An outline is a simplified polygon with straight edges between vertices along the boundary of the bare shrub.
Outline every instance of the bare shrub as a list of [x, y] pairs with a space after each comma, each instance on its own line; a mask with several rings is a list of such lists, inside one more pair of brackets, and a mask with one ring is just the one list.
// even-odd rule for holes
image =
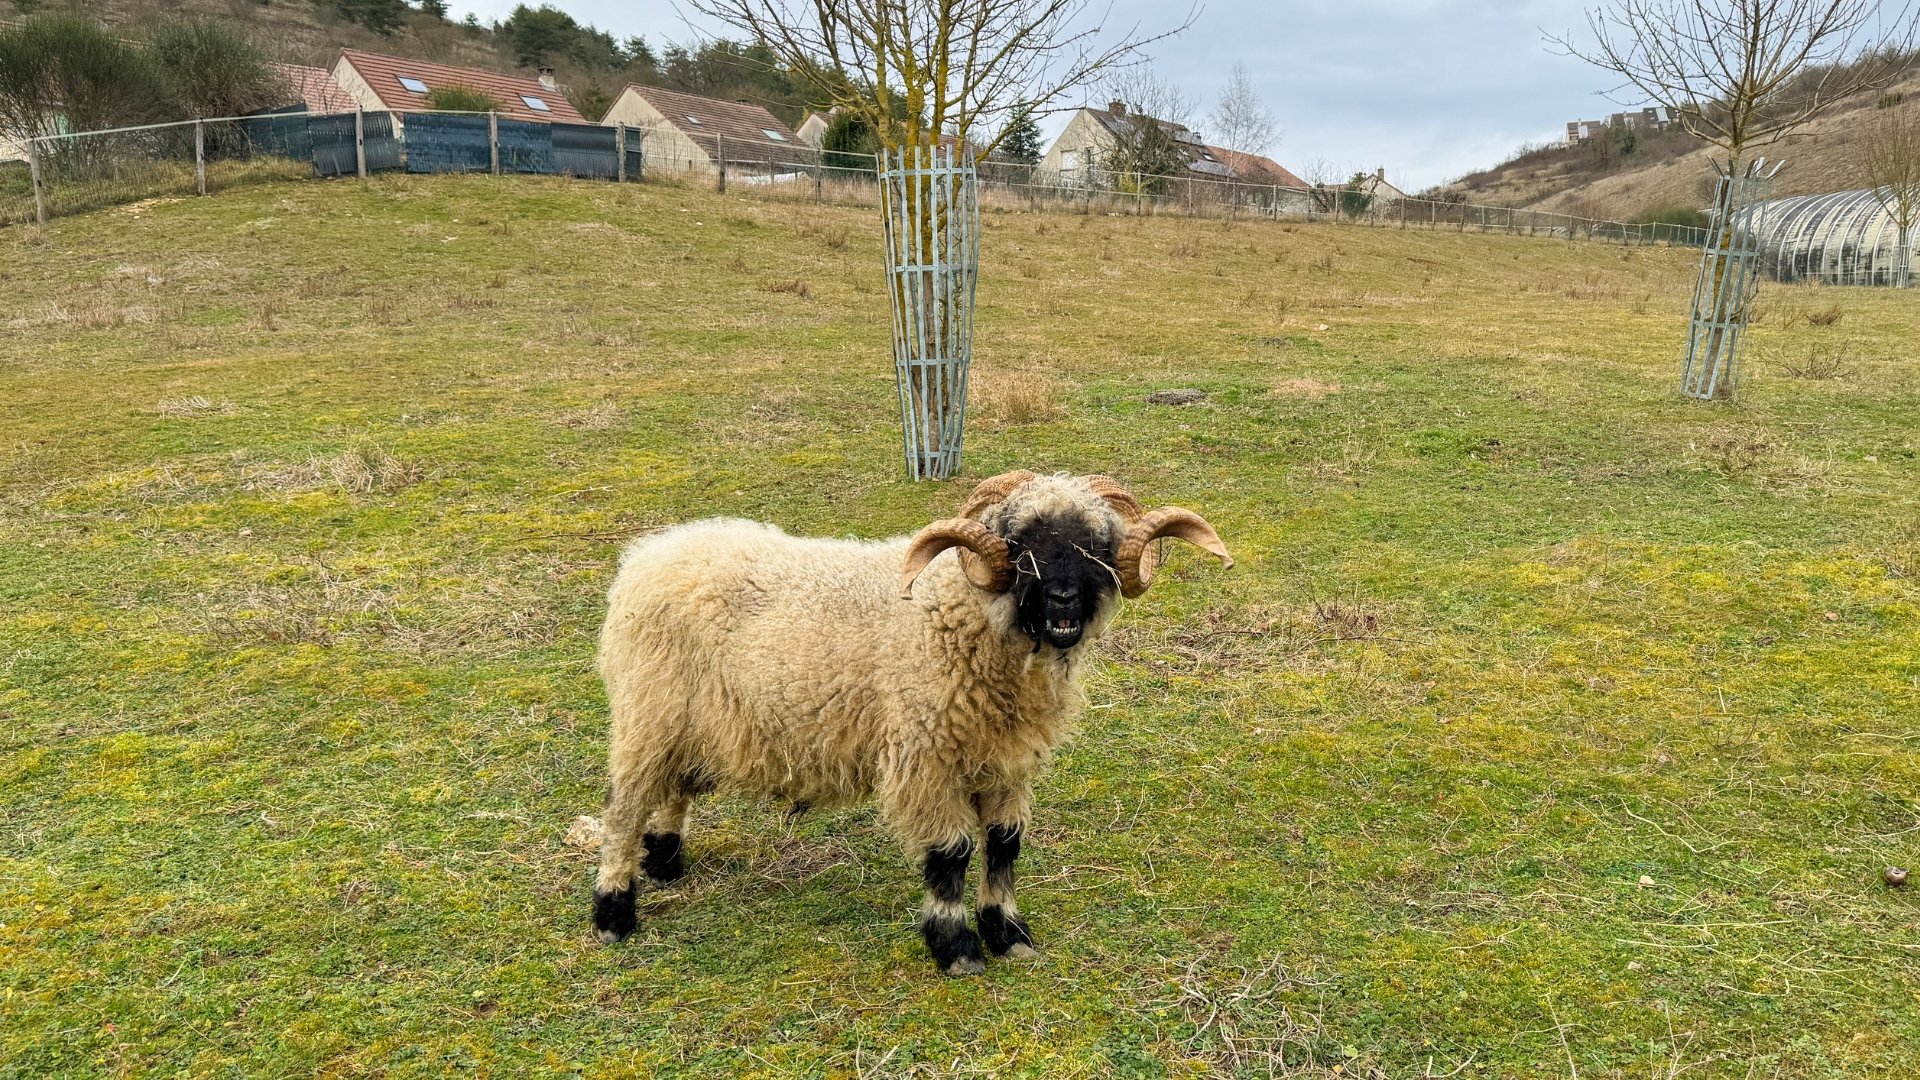
[[766, 282], [761, 287], [762, 291], [770, 293], [789, 293], [804, 299], [810, 298], [810, 288], [804, 280], [793, 280], [781, 282]]
[[1852, 340], [1847, 340], [1836, 346], [1817, 344], [1810, 346], [1805, 357], [1797, 361], [1789, 361], [1782, 365], [1784, 370], [1791, 377], [1812, 380], [1843, 380], [1849, 378], [1855, 371]]
[[1836, 303], [1823, 310], [1808, 313], [1805, 318], [1810, 325], [1825, 327], [1835, 325], [1840, 322], [1843, 316], [1843, 312], [1839, 305]]
[[1717, 469], [1727, 476], [1745, 475], [1755, 470], [1776, 448], [1771, 441], [1753, 435], [1723, 430], [1710, 436], [1706, 444], [1706, 449]]
[[972, 374], [971, 396], [981, 417], [1009, 424], [1034, 423], [1057, 419], [1065, 415], [1066, 410], [1061, 401], [1062, 391], [1060, 383], [1049, 374], [1040, 371], [976, 372]]

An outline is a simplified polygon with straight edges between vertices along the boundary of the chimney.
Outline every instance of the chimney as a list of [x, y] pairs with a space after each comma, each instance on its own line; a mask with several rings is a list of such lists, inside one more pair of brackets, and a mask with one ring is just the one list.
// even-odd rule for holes
[[554, 68], [543, 66], [538, 69], [538, 80], [541, 85], [549, 90], [558, 90], [559, 88], [555, 75]]
[[1384, 167], [1378, 167], [1375, 174], [1375, 179], [1380, 182], [1385, 183], [1385, 171]]
[[1110, 101], [1108, 111], [1115, 116], [1125, 116], [1127, 111], [1126, 103], [1118, 99]]

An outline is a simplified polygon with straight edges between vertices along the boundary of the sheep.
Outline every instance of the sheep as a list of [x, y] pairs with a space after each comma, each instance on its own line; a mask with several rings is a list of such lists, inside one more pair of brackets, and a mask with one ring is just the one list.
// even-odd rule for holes
[[[726, 518], [687, 523], [640, 539], [626, 549], [610, 591], [597, 661], [610, 701], [610, 786], [592, 918], [601, 941], [616, 943], [634, 932], [636, 872], [662, 887], [684, 875], [683, 833], [692, 799], [718, 789], [775, 797], [799, 810], [877, 799], [884, 820], [921, 867], [926, 893], [919, 923], [937, 967], [953, 976], [984, 972], [983, 944], [997, 956], [1033, 957], [1034, 939], [1014, 900], [1013, 871], [1030, 814], [1032, 779], [1070, 734], [1085, 702], [1078, 686], [1088, 650], [1116, 613], [1115, 591], [1130, 599], [1145, 593], [1156, 565], [1151, 540], [1170, 535], [1233, 563], [1215, 530], [1197, 514], [1174, 506], [1144, 512], [1133, 496], [1106, 477], [1042, 476], [1019, 470], [981, 481], [957, 517], [935, 521], [913, 536], [875, 542], [798, 538], [771, 525]], [[967, 926], [962, 897], [977, 834], [984, 832], [985, 876], [978, 893], [977, 934]]]

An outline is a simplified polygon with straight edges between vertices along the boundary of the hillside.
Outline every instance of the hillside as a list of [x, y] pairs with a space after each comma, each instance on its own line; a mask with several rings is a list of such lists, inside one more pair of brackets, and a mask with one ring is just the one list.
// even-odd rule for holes
[[[1880, 872], [1918, 861], [1912, 716], [1920, 712], [1920, 381], [1911, 358], [1916, 296], [1888, 290], [1770, 288], [1738, 405], [1686, 403], [1674, 388], [1695, 261], [1686, 252], [1445, 231], [998, 212], [985, 215], [967, 476], [942, 485], [904, 482], [876, 212], [679, 188], [476, 175], [265, 184], [0, 231], [0, 1074], [16, 1076], [769, 1076], [1822, 1077], [1909, 1074], [1920, 1061], [1920, 901]], [[1126, 603], [1092, 661], [1084, 729], [1038, 786], [1019, 895], [1045, 956], [962, 981], [937, 976], [913, 928], [921, 875], [866, 808], [806, 814], [720, 794], [696, 805], [686, 882], [644, 895], [640, 934], [607, 949], [589, 931], [592, 858], [562, 838], [605, 798], [607, 711], [592, 659], [607, 583], [627, 538], [678, 520], [745, 515], [812, 536], [893, 536], [955, 511], [978, 476], [1018, 467], [1112, 473], [1145, 499], [1204, 511], [1239, 560], [1230, 573], [1179, 549], [1148, 596]], [[1144, 400], [1170, 386], [1210, 395], [1177, 409]]]
[[[1710, 202], [1714, 172], [1709, 164], [1713, 151], [1683, 133], [1670, 131], [1643, 140], [1637, 151], [1599, 169], [1587, 148], [1550, 147], [1527, 152], [1500, 166], [1468, 176], [1440, 188], [1477, 203], [1505, 205], [1595, 217], [1629, 219], [1653, 209], [1678, 206], [1702, 207]], [[1763, 156], [1788, 163], [1776, 181], [1776, 195], [1812, 194], [1865, 187], [1865, 123], [1877, 110], [1883, 93], [1901, 96], [1893, 108], [1920, 113], [1920, 74], [1891, 88], [1854, 99], [1819, 119], [1794, 138], [1759, 151]]]
[[242, 29], [280, 60], [330, 68], [342, 48], [357, 48], [448, 63], [505, 71], [515, 70], [519, 65], [495, 44], [491, 32], [413, 11], [393, 34], [378, 34], [352, 22], [331, 17], [310, 0], [83, 0], [61, 6], [87, 14], [133, 37], [140, 37], [146, 28], [164, 20], [186, 16], [213, 19]]

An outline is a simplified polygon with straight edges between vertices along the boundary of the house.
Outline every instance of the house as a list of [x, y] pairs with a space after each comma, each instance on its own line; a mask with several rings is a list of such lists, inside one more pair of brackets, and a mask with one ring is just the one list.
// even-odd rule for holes
[[271, 67], [286, 80], [294, 101], [304, 106], [308, 113], [317, 115], [351, 113], [360, 107], [357, 101], [344, 90], [327, 69], [293, 64], [275, 63]]
[[429, 110], [428, 96], [436, 90], [452, 87], [468, 88], [488, 94], [499, 103], [498, 115], [524, 121], [588, 123], [566, 98], [549, 69], [542, 69], [537, 79], [347, 49], [343, 51], [331, 74], [335, 82], [361, 110], [399, 112]]
[[1130, 112], [1125, 102], [1114, 100], [1104, 109], [1085, 107], [1077, 111], [1041, 161], [1040, 169], [1070, 183], [1092, 183], [1102, 175], [1102, 165], [1122, 138], [1137, 130], [1136, 125], [1155, 124], [1164, 128], [1185, 159], [1185, 172], [1191, 178], [1278, 186], [1305, 187], [1299, 178], [1267, 157], [1210, 146], [1185, 125]]
[[676, 173], [715, 173], [717, 154], [723, 152], [729, 162], [811, 165], [817, 156], [794, 132], [762, 106], [745, 102], [727, 101], [656, 87], [628, 84], [619, 95], [600, 123], [640, 128], [645, 131], [644, 153], [649, 171], [657, 168]]
[[824, 111], [809, 111], [795, 131], [796, 137], [803, 143], [817, 149], [821, 147], [826, 133], [839, 109], [835, 108]]
[[1642, 109], [1615, 113], [1605, 120], [1573, 121], [1566, 124], [1566, 145], [1573, 146], [1591, 139], [1611, 129], [1660, 131], [1667, 129], [1676, 121], [1672, 109], [1648, 106]]

